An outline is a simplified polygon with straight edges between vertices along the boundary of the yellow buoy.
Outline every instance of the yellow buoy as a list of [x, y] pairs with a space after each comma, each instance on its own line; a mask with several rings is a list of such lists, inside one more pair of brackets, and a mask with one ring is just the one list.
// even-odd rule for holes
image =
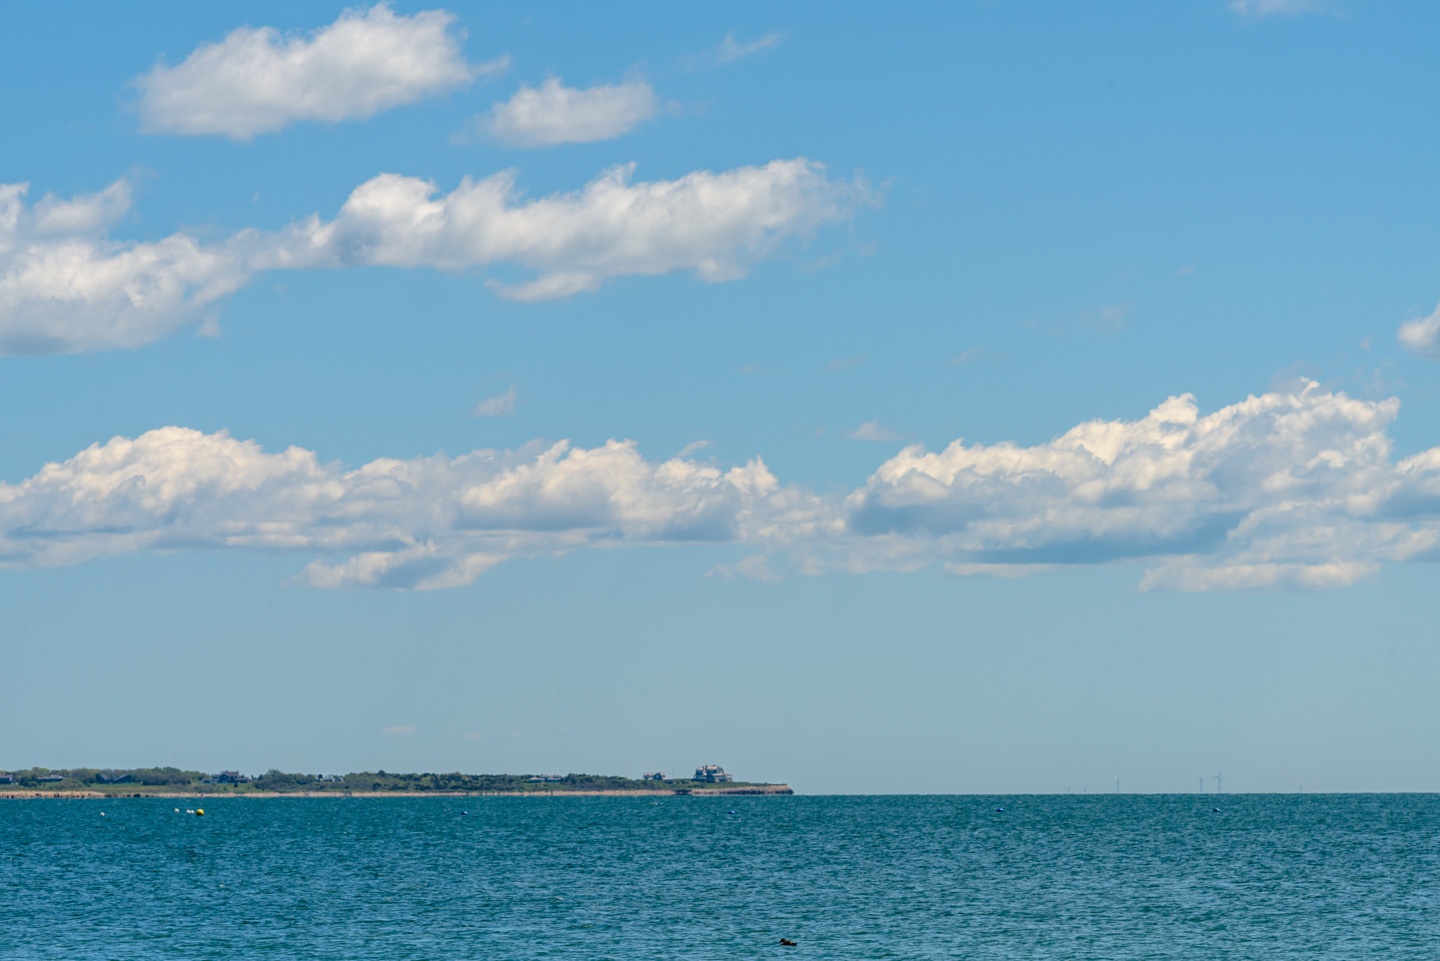
[[194, 813], [198, 816], [203, 816], [205, 813], [203, 809], [197, 809]]

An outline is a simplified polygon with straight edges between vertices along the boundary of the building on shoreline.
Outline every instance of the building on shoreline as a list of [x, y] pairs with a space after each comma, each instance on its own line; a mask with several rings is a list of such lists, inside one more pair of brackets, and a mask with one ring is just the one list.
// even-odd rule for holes
[[711, 764], [697, 767], [693, 780], [713, 783], [720, 782], [732, 782], [734, 777], [724, 771], [722, 766]]

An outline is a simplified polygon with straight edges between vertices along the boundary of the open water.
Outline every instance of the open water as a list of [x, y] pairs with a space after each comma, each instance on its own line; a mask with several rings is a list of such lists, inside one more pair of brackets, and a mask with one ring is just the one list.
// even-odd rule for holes
[[0, 801], [0, 957], [7, 959], [365, 959], [369, 961], [542, 958], [619, 959], [855, 958], [1074, 959], [1341, 959], [1440, 958], [1440, 797], [1427, 795], [1091, 796], [1000, 797], [218, 799], [206, 801], [204, 818], [175, 813], [195, 800]]

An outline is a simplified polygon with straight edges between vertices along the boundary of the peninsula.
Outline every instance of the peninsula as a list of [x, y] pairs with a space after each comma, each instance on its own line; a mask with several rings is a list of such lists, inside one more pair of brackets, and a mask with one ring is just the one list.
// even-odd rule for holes
[[256, 777], [229, 770], [215, 774], [169, 767], [128, 769], [61, 769], [34, 768], [0, 773], [0, 798], [53, 797], [171, 797], [220, 796], [257, 797], [284, 796], [554, 796], [561, 795], [666, 796], [689, 795], [793, 795], [789, 785], [735, 781], [718, 768], [708, 765], [697, 770], [697, 778], [670, 779], [657, 774], [638, 779], [607, 775], [575, 774], [558, 775], [362, 772], [339, 775], [288, 773], [273, 769]]

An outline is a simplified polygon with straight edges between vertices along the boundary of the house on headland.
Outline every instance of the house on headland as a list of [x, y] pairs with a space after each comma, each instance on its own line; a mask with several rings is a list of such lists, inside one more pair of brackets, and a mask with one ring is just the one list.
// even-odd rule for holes
[[693, 780], [707, 782], [728, 782], [733, 781], [733, 777], [729, 774], [719, 765], [710, 764], [697, 767]]

